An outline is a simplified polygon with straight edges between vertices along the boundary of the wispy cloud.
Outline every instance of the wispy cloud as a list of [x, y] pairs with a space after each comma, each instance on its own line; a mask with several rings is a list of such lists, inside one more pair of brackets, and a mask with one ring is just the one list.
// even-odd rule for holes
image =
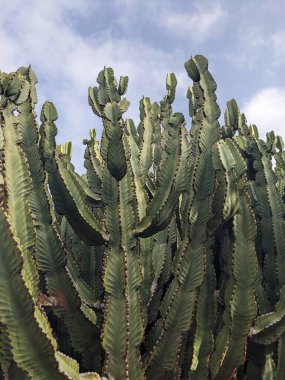
[[221, 29], [227, 19], [227, 12], [218, 1], [214, 3], [201, 6], [199, 6], [194, 10], [185, 12], [172, 10], [162, 10], [159, 14], [157, 19], [161, 27], [167, 30], [171, 33], [180, 37], [189, 38], [189, 35], [195, 35], [195, 39], [199, 42], [211, 36], [216, 34], [217, 30]]
[[267, 31], [256, 25], [249, 25], [241, 30], [238, 34], [238, 42], [235, 50], [227, 54], [227, 58], [236, 65], [242, 68], [255, 68], [258, 63], [267, 64], [267, 75], [275, 67], [284, 64], [285, 60], [285, 30], [282, 29], [270, 34]]
[[226, 55], [230, 62], [236, 66], [243, 68], [247, 67], [251, 69], [255, 66], [257, 62], [263, 58], [264, 53], [266, 54], [268, 51], [268, 47], [271, 42], [265, 34], [261, 26], [254, 24], [249, 24], [245, 25], [240, 25], [236, 34], [237, 40], [235, 44], [235, 48], [228, 53]]
[[[13, 71], [22, 65], [27, 65], [31, 63], [39, 77], [38, 91], [40, 104], [47, 99], [53, 101], [59, 110], [59, 131], [58, 142], [61, 143], [67, 139], [74, 140], [74, 161], [82, 163], [83, 159], [82, 139], [88, 137], [89, 129], [95, 126], [100, 131], [101, 127], [99, 119], [93, 115], [87, 100], [87, 88], [91, 85], [95, 85], [98, 72], [105, 66], [113, 66], [116, 75], [128, 75], [130, 79], [128, 92], [126, 96], [131, 100], [131, 107], [127, 117], [138, 118], [138, 102], [142, 95], [152, 96], [154, 100], [160, 99], [165, 93], [165, 74], [171, 70], [172, 57], [170, 53], [149, 46], [142, 41], [137, 41], [133, 44], [126, 38], [111, 36], [108, 27], [99, 33], [93, 32], [90, 36], [84, 37], [78, 31], [74, 29], [67, 16], [68, 12], [81, 8], [81, 14], [89, 13], [90, 1], [77, 2], [59, 1], [39, 2], [35, 0], [29, 0], [22, 12], [17, 12], [17, 7], [22, 3], [18, 0], [6, 4], [0, 15], [0, 35], [3, 39], [4, 53], [1, 59], [1, 70], [6, 71]], [[15, 27], [10, 30], [9, 19], [13, 20]]]
[[285, 61], [285, 29], [275, 32], [272, 36], [272, 42], [275, 56], [276, 60], [276, 63], [281, 64], [283, 64]]
[[227, 47], [226, 56], [231, 63], [243, 70], [254, 70], [257, 64], [260, 69], [266, 70], [266, 74], [269, 78], [273, 68], [285, 62], [285, 32], [283, 19], [283, 15], [285, 11], [285, 3], [278, 0], [274, 2], [267, 0], [262, 1], [256, 0], [252, 0], [245, 2], [236, 3], [229, 15], [229, 22], [230, 28], [228, 33], [231, 37], [231, 42]]
[[284, 106], [285, 92], [285, 88], [277, 88], [273, 87], [264, 89], [257, 93], [248, 101], [243, 110], [247, 118], [248, 122], [252, 124], [256, 124], [259, 130], [261, 138], [265, 138], [267, 132], [273, 130], [276, 134], [280, 135], [285, 139], [285, 110]]
[[[273, 7], [269, 7], [269, 0], [263, 2], [267, 7], [259, 5], [259, 0], [251, 0], [241, 7], [235, 2], [220, 0], [213, 2], [199, 0], [175, 2], [166, 0], [162, 3], [158, 0], [115, 0], [111, 2], [100, 0], [52, 0], [46, 1], [28, 0], [3, 1], [0, 16], [0, 44], [1, 48], [0, 69], [7, 72], [16, 70], [19, 66], [31, 64], [39, 79], [38, 90], [40, 106], [46, 99], [54, 102], [59, 112], [59, 127], [58, 144], [71, 139], [74, 143], [74, 161], [78, 170], [82, 172], [83, 152], [82, 140], [88, 136], [89, 129], [95, 127], [99, 132], [101, 128], [100, 120], [94, 116], [87, 102], [87, 87], [96, 84], [97, 73], [106, 65], [114, 68], [116, 76], [128, 75], [130, 79], [127, 97], [131, 102], [131, 106], [126, 115], [138, 120], [138, 102], [141, 96], [150, 96], [152, 100], [159, 100], [165, 95], [165, 76], [167, 72], [176, 72], [178, 80], [177, 99], [174, 109], [187, 113], [186, 89], [190, 82], [182, 65], [191, 55], [203, 54], [208, 56], [211, 70], [219, 77], [218, 86], [224, 87], [227, 97], [234, 96], [244, 100], [244, 90], [256, 94], [258, 88], [285, 87], [282, 81], [283, 65], [285, 61], [284, 41], [285, 33], [283, 22], [277, 19], [282, 10], [281, 0], [276, 0]], [[271, 24], [264, 22], [268, 13], [275, 22]], [[261, 82], [266, 73], [270, 80]], [[284, 92], [279, 94], [284, 98]]]

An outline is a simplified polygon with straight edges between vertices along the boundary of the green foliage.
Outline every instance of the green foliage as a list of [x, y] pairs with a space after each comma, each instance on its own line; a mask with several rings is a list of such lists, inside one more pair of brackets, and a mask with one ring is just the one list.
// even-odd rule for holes
[[104, 68], [98, 75], [97, 86], [89, 88], [89, 103], [97, 116], [102, 119], [103, 131], [99, 142], [94, 129], [90, 130], [90, 138], [84, 141], [86, 175], [77, 174], [71, 162], [72, 144], [56, 145], [58, 111], [52, 103], [44, 102], [38, 127], [35, 110], [37, 79], [31, 68], [22, 67], [14, 73], [0, 73], [0, 349], [1, 379], [99, 379], [103, 376], [116, 380], [195, 379], [285, 379], [285, 153], [282, 138], [269, 132], [266, 141], [260, 140], [256, 125], [248, 125], [235, 100], [227, 102], [224, 127], [219, 125], [220, 109], [216, 101], [216, 84], [208, 69], [208, 61], [202, 56], [195, 56], [184, 64], [192, 83], [187, 92], [192, 125], [188, 132], [184, 115], [173, 111], [177, 81], [173, 72], [166, 77], [166, 96], [159, 102], [153, 102], [145, 96], [139, 103], [140, 122], [136, 128], [134, 121], [123, 117], [129, 106], [128, 100], [121, 97], [127, 92], [128, 78], [121, 76], [118, 84], [111, 68]]

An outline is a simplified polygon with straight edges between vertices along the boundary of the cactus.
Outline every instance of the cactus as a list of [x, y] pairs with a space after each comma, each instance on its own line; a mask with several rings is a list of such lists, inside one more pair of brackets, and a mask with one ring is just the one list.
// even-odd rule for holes
[[177, 81], [173, 73], [166, 76], [166, 94], [162, 100], [153, 103], [147, 96], [142, 98], [139, 105], [140, 121], [136, 128], [134, 121], [123, 116], [130, 104], [125, 97], [129, 79], [123, 76], [117, 81], [112, 68], [105, 68], [99, 73], [96, 86], [88, 89], [89, 103], [95, 115], [101, 119], [103, 130], [99, 141], [95, 129], [90, 129], [90, 137], [85, 140], [85, 175], [77, 174], [71, 161], [72, 144], [56, 145], [58, 111], [51, 102], [46, 101], [42, 108], [39, 127], [35, 111], [37, 78], [31, 68], [22, 67], [12, 74], [0, 73], [0, 261], [0, 360], [2, 377], [6, 379], [99, 379], [105, 376], [110, 379], [239, 379], [284, 378], [285, 316], [285, 248], [284, 199], [285, 157], [283, 139], [270, 131], [265, 142], [260, 139], [256, 125], [249, 125], [233, 99], [227, 103], [224, 127], [219, 125], [220, 110], [215, 94], [216, 84], [208, 69], [208, 61], [202, 56], [196, 56], [185, 62], [185, 68], [193, 83], [187, 91], [192, 126], [187, 130], [184, 115], [173, 111]]

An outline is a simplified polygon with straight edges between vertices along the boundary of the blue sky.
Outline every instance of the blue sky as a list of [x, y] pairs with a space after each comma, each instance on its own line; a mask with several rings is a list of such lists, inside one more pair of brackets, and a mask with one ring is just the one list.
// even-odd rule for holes
[[235, 98], [250, 122], [257, 124], [262, 135], [270, 129], [285, 137], [285, 0], [187, 0], [150, 0], [11, 0], [1, 2], [0, 23], [0, 46], [1, 50], [0, 69], [5, 72], [15, 71], [18, 67], [31, 64], [39, 79], [38, 88], [39, 103], [37, 113], [46, 99], [54, 102], [59, 112], [58, 129], [58, 144], [71, 139], [74, 148], [73, 161], [78, 171], [83, 172], [83, 139], [87, 137], [91, 127], [101, 132], [101, 122], [92, 112], [87, 99], [88, 86], [95, 85], [98, 72], [106, 65], [114, 68], [116, 76], [129, 75], [129, 89], [126, 96], [132, 104], [126, 115], [138, 121], [138, 100], [143, 96], [149, 96], [152, 101], [159, 101], [165, 94], [165, 78], [167, 72], [174, 72], [179, 80], [174, 110], [183, 112], [190, 128], [190, 121], [187, 111], [188, 104], [185, 95], [187, 88], [191, 82], [184, 69], [184, 62], [194, 54], [204, 54], [209, 60], [209, 67], [218, 85], [217, 96], [223, 114], [227, 100]]

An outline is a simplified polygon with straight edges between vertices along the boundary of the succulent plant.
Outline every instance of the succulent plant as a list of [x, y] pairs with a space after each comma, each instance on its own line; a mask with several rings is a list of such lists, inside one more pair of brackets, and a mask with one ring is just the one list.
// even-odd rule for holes
[[249, 125], [234, 99], [227, 103], [224, 127], [219, 125], [220, 110], [215, 94], [216, 84], [208, 69], [208, 61], [202, 56], [196, 56], [185, 62], [185, 68], [193, 83], [187, 91], [192, 128], [187, 129], [184, 115], [173, 111], [177, 80], [173, 73], [166, 75], [166, 96], [158, 103], [144, 96], [139, 104], [140, 120], [138, 126], [124, 115], [130, 105], [125, 97], [129, 78], [121, 76], [117, 83], [112, 68], [104, 68], [98, 75], [97, 86], [89, 88], [89, 102], [94, 112], [102, 121], [103, 131], [99, 142], [95, 129], [91, 129], [89, 138], [84, 140], [86, 174], [78, 175], [71, 161], [72, 144], [56, 145], [58, 111], [51, 102], [44, 102], [38, 126], [35, 108], [37, 79], [31, 68], [22, 67], [14, 73], [0, 73], [0, 361], [3, 379], [99, 379], [103, 376], [114, 380], [165, 379], [285, 379], [285, 244], [284, 199], [285, 157], [283, 139], [270, 131], [265, 141], [260, 139], [256, 125]]

